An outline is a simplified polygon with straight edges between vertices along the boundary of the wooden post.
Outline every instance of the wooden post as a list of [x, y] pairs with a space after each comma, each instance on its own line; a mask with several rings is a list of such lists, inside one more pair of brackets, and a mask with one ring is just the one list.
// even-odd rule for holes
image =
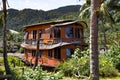
[[35, 58], [35, 62], [33, 67], [33, 71], [35, 68], [38, 64], [38, 56], [40, 53], [39, 49], [40, 41], [40, 35], [41, 31], [38, 31], [38, 35], [37, 46], [36, 54]]

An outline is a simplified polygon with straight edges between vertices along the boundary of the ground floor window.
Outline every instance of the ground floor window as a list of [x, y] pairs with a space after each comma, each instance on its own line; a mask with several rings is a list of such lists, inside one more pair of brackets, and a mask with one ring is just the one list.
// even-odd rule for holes
[[66, 51], [66, 58], [70, 58], [73, 53], [74, 55], [74, 49], [70, 48], [67, 48]]
[[38, 56], [41, 58], [43, 53], [42, 49], [41, 51], [40, 49], [39, 52]]
[[32, 50], [32, 57], [35, 57], [36, 53], [36, 50]]
[[52, 58], [52, 50], [48, 50], [48, 57], [51, 58]]
[[61, 59], [61, 48], [55, 48], [54, 51], [54, 58], [57, 59]]

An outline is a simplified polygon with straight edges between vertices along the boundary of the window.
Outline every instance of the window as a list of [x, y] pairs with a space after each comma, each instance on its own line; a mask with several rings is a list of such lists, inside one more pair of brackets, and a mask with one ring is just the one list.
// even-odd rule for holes
[[51, 58], [52, 58], [52, 50], [48, 50], [48, 57]]
[[37, 31], [35, 30], [32, 31], [33, 35], [32, 33], [33, 37], [33, 39], [37, 39], [36, 38]]
[[54, 38], [60, 38], [60, 28], [55, 28], [54, 31]]
[[76, 38], [80, 38], [80, 28], [75, 28], [75, 36]]
[[50, 38], [52, 38], [52, 31], [50, 31]]
[[73, 53], [74, 53], [74, 49], [68, 48], [66, 50], [66, 58], [70, 58]]
[[38, 55], [41, 59], [43, 52], [44, 51], [39, 50], [39, 55]]
[[42, 31], [40, 30], [38, 30], [39, 38], [41, 38], [41, 35]]
[[25, 40], [28, 39], [28, 32], [25, 32], [24, 37]]
[[66, 38], [74, 38], [73, 28], [69, 27], [68, 27], [64, 30], [66, 30]]
[[80, 36], [82, 39], [83, 35], [83, 29], [80, 29]]
[[34, 50], [32, 50], [32, 57], [35, 57], [36, 53], [36, 51]]
[[57, 59], [61, 59], [61, 49], [59, 48], [55, 48], [54, 51], [54, 58]]

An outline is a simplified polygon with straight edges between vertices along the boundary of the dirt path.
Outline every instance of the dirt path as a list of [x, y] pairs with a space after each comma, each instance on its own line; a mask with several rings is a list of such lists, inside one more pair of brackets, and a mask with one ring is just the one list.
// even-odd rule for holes
[[[8, 56], [12, 56], [17, 57], [21, 59], [22, 59], [22, 58], [24, 54], [20, 53], [7, 53]], [[0, 57], [3, 57], [3, 55], [4, 54], [0, 53]]]

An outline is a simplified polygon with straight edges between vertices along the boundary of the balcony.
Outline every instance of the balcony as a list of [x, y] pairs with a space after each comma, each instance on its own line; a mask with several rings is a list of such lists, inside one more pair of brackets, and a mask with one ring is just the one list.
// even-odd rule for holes
[[[40, 39], [39, 48], [39, 49], [43, 50], [48, 49], [52, 49], [57, 47], [62, 46], [73, 44], [85, 45], [83, 44], [85, 44], [84, 39]], [[37, 40], [25, 40], [23, 44], [21, 44], [21, 46], [27, 49], [37, 49]], [[64, 40], [64, 41], [63, 42], [63, 40]]]
[[[41, 45], [44, 44], [49, 44], [47, 45], [52, 44], [56, 44], [63, 41], [61, 40], [63, 39], [40, 39], [40, 43]], [[37, 45], [37, 40], [32, 40], [34, 39], [30, 40], [25, 40], [24, 42], [25, 44], [34, 45], [34, 46]]]

